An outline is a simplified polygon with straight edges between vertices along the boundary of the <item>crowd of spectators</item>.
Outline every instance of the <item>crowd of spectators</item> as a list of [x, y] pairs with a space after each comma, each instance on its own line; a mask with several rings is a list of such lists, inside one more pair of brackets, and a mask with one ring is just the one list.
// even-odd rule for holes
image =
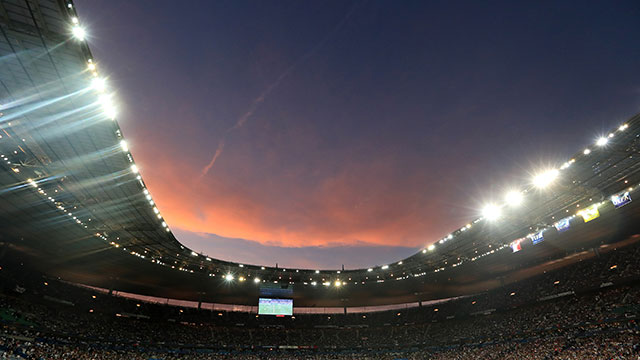
[[281, 318], [261, 316], [250, 313], [210, 311], [148, 303], [109, 295], [44, 277], [39, 274], [3, 266], [0, 271], [2, 290], [0, 297], [0, 359], [260, 359], [608, 359], [639, 359], [640, 327], [636, 320], [640, 310], [640, 245], [631, 245], [569, 266], [487, 292], [432, 305], [385, 312], [350, 314], [307, 314]]

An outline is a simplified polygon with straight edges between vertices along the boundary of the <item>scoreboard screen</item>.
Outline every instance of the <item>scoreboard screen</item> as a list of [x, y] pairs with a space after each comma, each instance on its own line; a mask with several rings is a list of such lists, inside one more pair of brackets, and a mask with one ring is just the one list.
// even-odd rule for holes
[[258, 310], [258, 314], [263, 315], [289, 315], [289, 316], [293, 314], [293, 299], [279, 299], [263, 298], [259, 298]]

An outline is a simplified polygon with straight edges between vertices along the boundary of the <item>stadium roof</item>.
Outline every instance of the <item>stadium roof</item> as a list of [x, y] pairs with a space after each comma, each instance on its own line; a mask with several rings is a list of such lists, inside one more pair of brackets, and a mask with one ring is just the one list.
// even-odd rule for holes
[[[637, 202], [616, 209], [610, 198], [629, 191], [632, 198], [640, 181], [640, 155], [639, 151], [640, 115], [616, 126], [595, 143], [556, 167], [544, 170], [506, 199], [486, 208], [486, 215], [440, 239], [425, 239], [425, 249], [399, 262], [362, 269], [346, 270], [287, 269], [234, 263], [215, 259], [215, 254], [201, 255], [183, 246], [172, 234], [141, 177], [116, 120], [117, 97], [99, 75], [98, 62], [93, 59], [72, 2], [51, 0], [0, 2], [0, 220], [2, 224], [0, 239], [11, 253], [18, 251], [30, 255], [44, 271], [74, 282], [147, 295], [214, 302], [254, 305], [258, 296], [278, 290], [280, 295], [294, 298], [299, 306], [362, 306], [427, 300], [477, 292], [541, 271], [537, 265], [578, 251], [621, 239], [638, 231]], [[553, 224], [565, 217], [571, 230], [562, 232]], [[598, 218], [587, 223], [594, 210], [581, 216], [580, 211], [595, 205]], [[517, 239], [522, 251], [513, 254], [510, 245]], [[535, 234], [542, 234], [543, 242], [534, 245]], [[514, 206], [521, 195], [523, 204]]]

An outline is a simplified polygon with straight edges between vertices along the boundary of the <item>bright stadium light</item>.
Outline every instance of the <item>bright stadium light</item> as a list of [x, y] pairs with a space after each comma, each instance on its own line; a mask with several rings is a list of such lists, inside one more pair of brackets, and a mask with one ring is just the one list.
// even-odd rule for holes
[[587, 150], [586, 148], [583, 152], [584, 155], [589, 155], [591, 152], [591, 150], [587, 148]]
[[229, 282], [233, 280], [234, 279], [233, 275], [229, 273], [230, 274], [226, 274], [224, 278], [225, 280]]
[[[93, 78], [91, 82], [91, 87], [95, 90], [99, 91], [100, 92], [104, 92], [106, 88], [106, 80], [103, 78]], [[93, 65], [95, 69], [95, 65], [91, 64], [89, 65]]]
[[600, 147], [604, 146], [608, 143], [609, 139], [606, 137], [601, 137], [596, 141], [596, 145], [600, 146]]
[[255, 279], [254, 277], [254, 283], [260, 283], [261, 280], [260, 279], [256, 277]]
[[121, 149], [125, 152], [129, 151], [128, 150], [128, 146], [125, 140], [121, 140], [120, 143]]
[[132, 172], [134, 173], [138, 173], [139, 171], [138, 167], [134, 164], [132, 164], [131, 167], [130, 166]]
[[339, 281], [335, 281], [334, 285], [337, 287], [340, 287], [342, 285], [341, 281], [337, 280]]
[[627, 129], [628, 127], [628, 125], [627, 124], [623, 124], [619, 127], [619, 131], [623, 131]]
[[483, 217], [491, 221], [499, 219], [501, 215], [501, 211], [500, 207], [493, 204], [488, 204], [490, 205], [487, 205], [483, 208], [482, 213]]
[[113, 120], [115, 118], [116, 114], [116, 109], [114, 104], [113, 103], [111, 96], [104, 94], [99, 97], [99, 101], [102, 106], [103, 110], [108, 118]]
[[84, 41], [86, 37], [86, 30], [79, 25], [77, 24], [73, 26], [71, 30], [74, 37], [75, 38], [80, 41]]
[[559, 175], [559, 171], [557, 169], [553, 169], [540, 174], [536, 175], [533, 180], [533, 184], [537, 187], [542, 188], [544, 188], [551, 184], [558, 176]]
[[430, 244], [432, 245], [429, 245], [427, 249], [430, 251], [433, 251], [435, 248], [435, 244]]
[[522, 203], [523, 199], [523, 196], [521, 192], [513, 190], [506, 193], [505, 198], [506, 203], [511, 206], [518, 206]]

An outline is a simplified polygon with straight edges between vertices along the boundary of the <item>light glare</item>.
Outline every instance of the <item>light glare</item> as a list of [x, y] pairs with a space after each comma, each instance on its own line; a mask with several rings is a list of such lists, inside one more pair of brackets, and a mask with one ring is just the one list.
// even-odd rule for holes
[[72, 27], [72, 33], [73, 35], [77, 40], [84, 41], [86, 36], [86, 32], [85, 29], [78, 25], [76, 25]]
[[491, 221], [499, 219], [501, 215], [501, 208], [493, 204], [489, 204], [484, 207], [482, 213], [484, 218]]
[[608, 142], [608, 138], [604, 137], [601, 137], [597, 140], [596, 145], [601, 146], [601, 147], [606, 145]]
[[115, 118], [116, 114], [116, 109], [111, 98], [111, 96], [104, 94], [99, 97], [99, 101], [102, 106], [104, 112], [107, 117], [112, 120]]
[[553, 169], [545, 172], [534, 177], [533, 182], [535, 186], [540, 188], [544, 188], [551, 184], [558, 176], [559, 175], [559, 171], [557, 169]]
[[[93, 78], [91, 82], [91, 87], [96, 90], [103, 93], [106, 88], [106, 80], [103, 78]], [[95, 66], [96, 65], [91, 64], [89, 65], [90, 67], [93, 65], [93, 66], [95, 70]]]
[[508, 205], [513, 206], [517, 206], [521, 204], [523, 200], [523, 196], [521, 192], [513, 190], [508, 192], [505, 196], [505, 200]]

